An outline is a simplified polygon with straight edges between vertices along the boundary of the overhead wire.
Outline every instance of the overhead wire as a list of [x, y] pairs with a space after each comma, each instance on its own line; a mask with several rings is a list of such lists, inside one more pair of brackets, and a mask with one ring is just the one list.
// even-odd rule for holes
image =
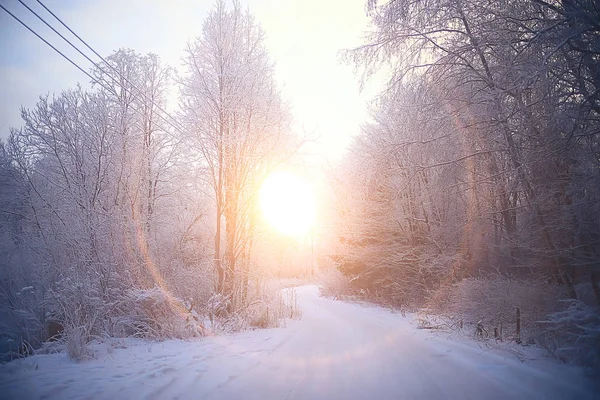
[[[121, 78], [127, 83], [133, 87], [143, 96], [155, 106], [162, 112], [168, 116], [179, 126], [179, 122], [160, 106], [156, 104], [150, 99], [148, 99], [144, 92], [132, 83], [124, 76], [122, 75], [120, 71], [111, 64], [102, 56], [90, 45], [83, 39], [61, 19], [53, 12], [40, 0], [35, 0], [51, 15], [74, 36], [91, 51], [98, 57]], [[22, 0], [18, 0], [18, 1], [22, 3]], [[67, 42], [73, 46], [68, 40]], [[87, 56], [85, 57], [89, 60]], [[63, 36], [59, 34], [61, 37]], [[92, 63], [94, 62], [90, 60]], [[94, 63], [96, 66], [98, 65]]]
[[[32, 33], [39, 39], [51, 48], [88, 77], [90, 78], [92, 82], [97, 84], [109, 92], [115, 92], [108, 87], [104, 83], [95, 78], [78, 64], [58, 49], [41, 35], [2, 5], [0, 3], [0, 7], [8, 14]], [[123, 89], [128, 90], [122, 84], [81, 51], [80, 49], [67, 39], [46, 21], [23, 2], [24, 1], [18, 0], [22, 5], [39, 19], [55, 33], [83, 56], [95, 66], [103, 73], [107, 75], [118, 85]], [[158, 109], [163, 112], [172, 119], [176, 121], [173, 117], [150, 99], [140, 90], [127, 80], [119, 73], [122, 78], [139, 92], [148, 101]], [[162, 115], [156, 111], [156, 115], [169, 125], [185, 136], [185, 133], [178, 124], [176, 125], [169, 121]], [[143, 117], [148, 117], [139, 110], [132, 106], [131, 109]], [[44, 5], [40, 2], [44, 8], [58, 20], [58, 18]], [[70, 29], [66, 28], [82, 42], [84, 41]], [[111, 66], [104, 58], [100, 57], [107, 65]], [[85, 46], [91, 47], [84, 42]], [[62, 24], [66, 26], [63, 22], [59, 20]], [[95, 50], [91, 50], [96, 54]]]
[[46, 40], [40, 35], [21, 20], [7, 9], [0, 3], [0, 8], [1, 8], [18, 22], [22, 25], [56, 52], [77, 68], [95, 82], [101, 84], [86, 71], [76, 63], [63, 53]]

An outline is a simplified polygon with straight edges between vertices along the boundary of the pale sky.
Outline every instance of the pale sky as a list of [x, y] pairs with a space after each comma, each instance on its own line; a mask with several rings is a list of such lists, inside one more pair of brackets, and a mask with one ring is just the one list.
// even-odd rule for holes
[[[376, 83], [368, 85], [361, 94], [352, 67], [339, 62], [339, 50], [353, 47], [361, 43], [364, 32], [368, 30], [368, 19], [365, 12], [365, 0], [245, 0], [241, 3], [247, 6], [266, 32], [268, 49], [276, 65], [277, 78], [282, 86], [285, 98], [291, 102], [297, 129], [316, 133], [321, 139], [313, 150], [318, 158], [336, 161], [367, 118], [367, 103], [377, 91]], [[121, 47], [131, 48], [140, 53], [154, 52], [165, 62], [178, 69], [186, 42], [201, 33], [202, 23], [209, 9], [214, 5], [214, 1], [184, 0], [111, 0], [95, 1], [73, 0], [41, 0], [60, 18], [102, 55], [107, 55]], [[72, 87], [78, 82], [88, 82], [88, 78], [0, 9], [0, 133], [0, 137], [6, 138], [9, 126], [21, 126], [19, 106], [33, 107], [39, 95]], [[88, 71], [91, 65], [39, 21], [16, 0], [0, 0], [3, 5]], [[42, 7], [34, 0], [22, 0], [42, 16], [47, 16]], [[54, 22], [49, 15], [47, 21]]]

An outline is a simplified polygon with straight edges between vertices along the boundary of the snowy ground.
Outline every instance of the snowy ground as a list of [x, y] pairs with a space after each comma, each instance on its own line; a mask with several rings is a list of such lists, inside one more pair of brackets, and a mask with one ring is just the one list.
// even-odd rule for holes
[[80, 363], [71, 362], [65, 354], [40, 355], [0, 366], [0, 399], [342, 399], [587, 399], [600, 398], [598, 388], [584, 377], [580, 369], [551, 362], [531, 351], [518, 357], [506, 350], [489, 349], [471, 341], [451, 339], [446, 335], [416, 329], [410, 319], [379, 309], [321, 298], [315, 285], [297, 288], [303, 315], [302, 320], [288, 323], [287, 328], [253, 331], [225, 337], [210, 337], [188, 342], [174, 340], [156, 343], [133, 340], [117, 341], [96, 345], [96, 359]]

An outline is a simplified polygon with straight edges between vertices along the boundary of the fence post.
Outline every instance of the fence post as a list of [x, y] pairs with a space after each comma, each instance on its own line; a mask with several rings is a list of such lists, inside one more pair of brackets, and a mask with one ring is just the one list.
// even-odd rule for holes
[[519, 345], [521, 342], [521, 317], [520, 308], [518, 307], [516, 307], [516, 341]]

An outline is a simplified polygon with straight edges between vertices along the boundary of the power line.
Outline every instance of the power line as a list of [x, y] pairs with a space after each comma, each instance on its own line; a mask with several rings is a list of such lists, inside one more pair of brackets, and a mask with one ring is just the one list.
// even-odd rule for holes
[[[92, 80], [92, 82], [96, 83], [111, 93], [111, 89], [107, 87], [101, 82], [96, 79], [75, 62], [59, 50], [45, 39], [39, 34], [20, 19], [12, 13], [1, 4], [0, 3], [0, 8], [2, 9], [47, 45], [64, 58], [88, 77]], [[157, 113], [157, 115], [167, 123], [177, 130], [181, 133], [185, 135], [185, 134], [179, 127], [175, 126], [164, 118], [161, 114]], [[130, 108], [144, 118], [147, 116], [133, 106]]]
[[[84, 40], [77, 34], [64, 22], [53, 12], [40, 0], [36, 0], [41, 6], [61, 24], [73, 35], [99, 58], [120, 77], [126, 82], [138, 91], [138, 93], [144, 96], [145, 100], [149, 101], [162, 112], [170, 118], [179, 126], [179, 122], [166, 111], [156, 104], [150, 99], [136, 86], [125, 77], [112, 65]], [[82, 54], [82, 52], [53, 28], [50, 28]], [[101, 68], [96, 63], [84, 55], [87, 59], [99, 68]], [[102, 70], [105, 73], [112, 78], [111, 75]], [[20, 2], [23, 4], [22, 0], [17, 0]], [[30, 11], [32, 10], [24, 4]], [[43, 19], [41, 20], [49, 26]], [[36, 15], [35, 12], [31, 11]]]
[[28, 6], [21, 0], [18, 0], [19, 2], [48, 27], [61, 38], [69, 44], [73, 48], [89, 61], [97, 67], [104, 73], [111, 77], [115, 83], [119, 84], [112, 76], [107, 73], [101, 68], [92, 60], [78, 48], [66, 38], [51, 25], [47, 22]]
[[22, 25], [26, 28], [37, 37], [68, 61], [86, 75], [94, 82], [101, 84], [94, 78], [86, 71], [55, 47], [47, 41], [41, 36], [31, 28], [12, 13], [8, 10], [0, 3], [0, 7]]

